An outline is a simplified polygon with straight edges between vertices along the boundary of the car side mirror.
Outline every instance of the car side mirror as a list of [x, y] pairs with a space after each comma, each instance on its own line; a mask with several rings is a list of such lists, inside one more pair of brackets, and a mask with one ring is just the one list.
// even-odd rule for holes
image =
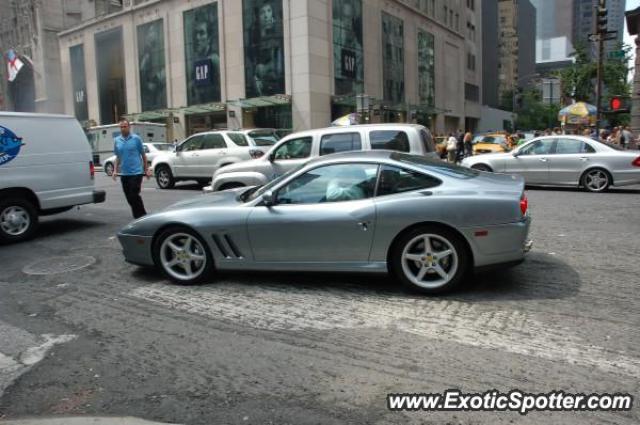
[[270, 207], [274, 205], [275, 205], [275, 201], [273, 192], [271, 191], [266, 191], [262, 196], [262, 201], [265, 206]]
[[275, 158], [275, 153], [271, 153], [273, 154], [268, 155], [267, 160], [268, 158], [269, 162], [274, 162]]
[[520, 155], [519, 151], [514, 150], [514, 151], [511, 152], [513, 157], [518, 157]]

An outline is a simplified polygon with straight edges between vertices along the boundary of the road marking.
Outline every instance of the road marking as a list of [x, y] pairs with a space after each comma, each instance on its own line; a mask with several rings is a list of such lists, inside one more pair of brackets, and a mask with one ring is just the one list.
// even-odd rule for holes
[[132, 290], [129, 295], [165, 306], [169, 308], [260, 329], [299, 331], [310, 329], [324, 330], [376, 328], [393, 329], [433, 339], [488, 349], [497, 349], [512, 353], [600, 369], [607, 372], [640, 377], [640, 359], [628, 356], [624, 353], [589, 344], [572, 334], [571, 329], [546, 325], [520, 310], [487, 311], [485, 306], [455, 301], [379, 296], [335, 290], [325, 290], [290, 287], [283, 289], [265, 286], [229, 290], [223, 286], [216, 287], [182, 288], [158, 283]]

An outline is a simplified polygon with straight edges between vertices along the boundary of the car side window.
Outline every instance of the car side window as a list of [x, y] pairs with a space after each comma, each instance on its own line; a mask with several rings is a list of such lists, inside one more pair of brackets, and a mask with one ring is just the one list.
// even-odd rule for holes
[[362, 149], [361, 138], [359, 133], [338, 133], [336, 134], [329, 134], [322, 136], [320, 144], [320, 156], [340, 152], [360, 150]]
[[202, 148], [202, 144], [203, 136], [195, 136], [184, 142], [181, 146], [181, 150], [186, 152], [189, 151], [194, 151], [201, 150]]
[[583, 141], [574, 139], [558, 139], [555, 154], [572, 154], [595, 153], [594, 149]]
[[378, 164], [350, 163], [348, 164], [338, 164], [321, 167], [311, 170], [298, 177], [279, 190], [277, 194], [277, 204], [310, 204], [348, 201], [365, 199], [373, 197], [377, 174]]
[[545, 139], [541, 140], [538, 140], [527, 145], [519, 151], [519, 155], [546, 155], [551, 153], [554, 145], [556, 141], [555, 139]]
[[420, 129], [420, 135], [421, 139], [424, 149], [425, 152], [435, 152], [435, 146], [433, 138], [430, 132], [424, 129]]
[[406, 132], [393, 130], [376, 130], [369, 133], [372, 150], [392, 150], [404, 152], [410, 152], [410, 148], [409, 139]]
[[235, 145], [243, 147], [249, 146], [249, 143], [244, 134], [238, 133], [227, 133], [228, 136], [232, 141]]
[[311, 155], [312, 141], [312, 137], [306, 137], [302, 138], [294, 139], [289, 140], [278, 147], [274, 153], [274, 160], [299, 159], [307, 158]]
[[223, 149], [228, 148], [224, 138], [221, 134], [208, 134], [203, 136], [204, 140], [203, 139], [202, 149]]
[[382, 196], [412, 191], [416, 190], [433, 188], [441, 184], [440, 180], [427, 174], [392, 166], [385, 165], [381, 168], [376, 196]]

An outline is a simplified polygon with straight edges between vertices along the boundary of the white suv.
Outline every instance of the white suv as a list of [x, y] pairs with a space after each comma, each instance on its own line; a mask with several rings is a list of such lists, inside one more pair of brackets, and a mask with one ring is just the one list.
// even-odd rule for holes
[[438, 158], [430, 131], [423, 126], [411, 124], [371, 124], [319, 129], [291, 134], [274, 145], [264, 157], [239, 164], [235, 164], [216, 171], [213, 177], [211, 186], [204, 188], [205, 192], [230, 189], [236, 187], [262, 185], [279, 175], [283, 174], [315, 157], [339, 152], [363, 150], [393, 150]]
[[178, 180], [195, 180], [202, 185], [207, 184], [214, 172], [223, 167], [262, 156], [270, 147], [255, 146], [241, 131], [210, 131], [196, 134], [186, 139], [177, 146], [175, 152], [164, 153], [155, 157], [151, 166], [153, 172], [156, 177], [157, 186], [163, 189], [171, 189]]
[[[174, 151], [174, 146], [170, 143], [143, 143], [144, 152], [145, 152], [148, 164], [151, 164], [154, 158], [159, 155], [164, 153]], [[115, 166], [116, 156], [112, 155], [104, 161], [103, 166], [104, 171], [108, 176], [112, 176]]]

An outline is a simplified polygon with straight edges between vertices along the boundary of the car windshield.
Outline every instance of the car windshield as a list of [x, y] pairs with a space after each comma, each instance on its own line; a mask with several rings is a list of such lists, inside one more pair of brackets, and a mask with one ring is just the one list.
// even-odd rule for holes
[[156, 143], [154, 144], [153, 145], [155, 149], [162, 151], [170, 151], [174, 149], [174, 147], [172, 144], [166, 143]]
[[501, 136], [485, 136], [476, 141], [476, 143], [497, 144], [503, 145], [507, 142], [506, 141], [505, 137]]
[[434, 172], [461, 179], [469, 179], [474, 178], [479, 175], [478, 171], [468, 168], [444, 162], [423, 156], [400, 153], [392, 153], [391, 159], [418, 167], [430, 172]]
[[251, 188], [244, 192], [239, 196], [240, 201], [245, 202], [250, 202], [256, 199], [261, 196], [265, 192], [270, 190], [280, 182], [287, 178], [289, 176], [301, 169], [306, 164], [302, 164], [297, 167], [279, 176], [273, 180], [264, 185]]
[[255, 142], [256, 146], [269, 146], [273, 145], [280, 140], [280, 138], [275, 131], [271, 130], [256, 130], [248, 133], [249, 137]]

